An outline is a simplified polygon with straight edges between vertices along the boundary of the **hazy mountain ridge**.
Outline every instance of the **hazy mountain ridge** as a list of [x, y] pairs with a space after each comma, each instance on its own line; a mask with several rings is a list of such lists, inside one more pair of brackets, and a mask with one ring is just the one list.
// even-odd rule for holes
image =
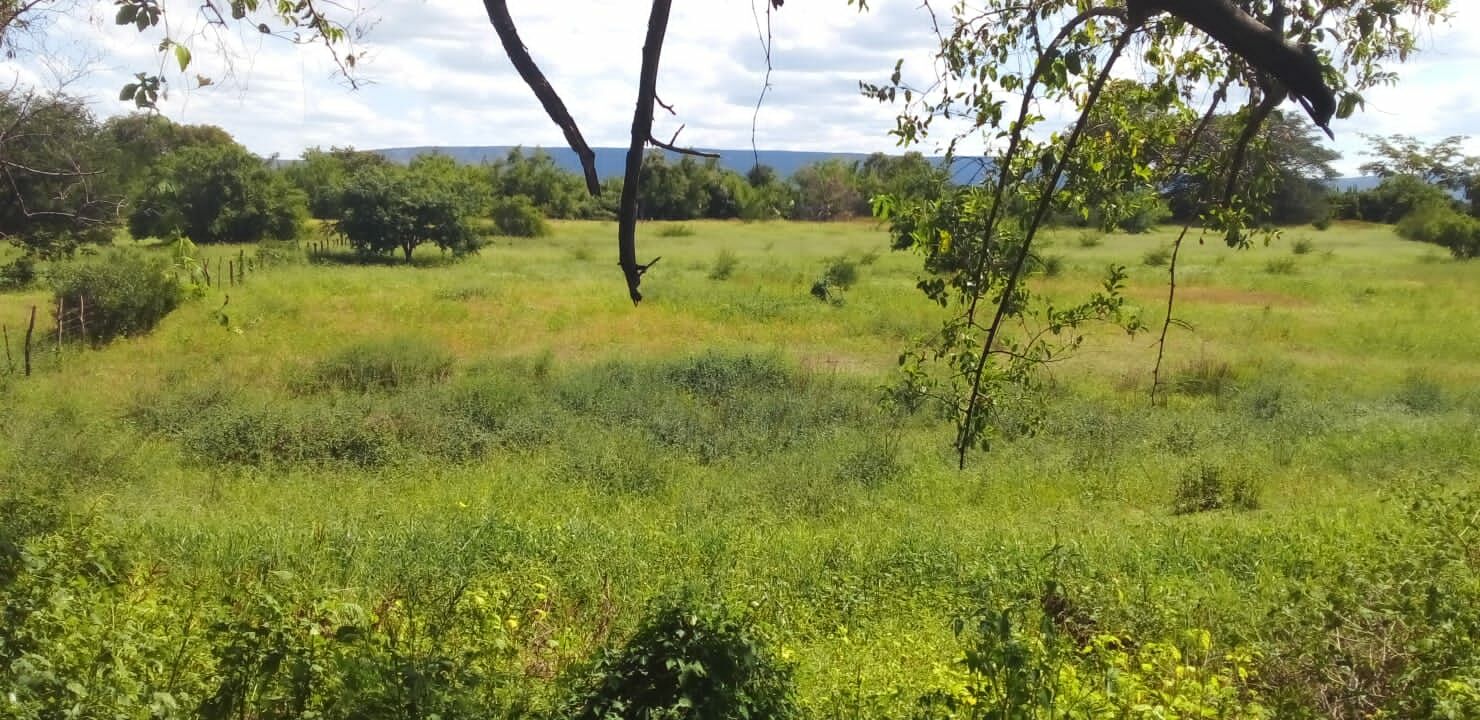
[[[869, 153], [803, 151], [697, 148], [704, 151], [718, 153], [721, 167], [743, 174], [749, 171], [757, 162], [771, 167], [783, 177], [788, 177], [804, 166], [831, 159], [838, 159], [850, 162], [869, 158]], [[467, 146], [457, 147], [419, 146], [377, 149], [371, 150], [395, 162], [404, 163], [419, 155], [432, 153], [446, 155], [462, 163], [477, 164], [501, 159], [518, 146]], [[621, 176], [625, 168], [626, 148], [600, 147], [594, 149], [598, 176], [602, 178]], [[574, 173], [582, 172], [577, 155], [567, 147], [537, 147], [521, 147], [528, 154], [540, 149], [550, 155], [559, 167]], [[978, 180], [982, 165], [981, 158], [957, 158], [953, 174], [958, 183]], [[1350, 177], [1332, 179], [1329, 184], [1335, 191], [1366, 190], [1376, 186], [1381, 180], [1375, 177]], [[939, 165], [944, 159], [939, 156], [928, 158]], [[669, 152], [669, 159], [676, 161], [679, 155]]]

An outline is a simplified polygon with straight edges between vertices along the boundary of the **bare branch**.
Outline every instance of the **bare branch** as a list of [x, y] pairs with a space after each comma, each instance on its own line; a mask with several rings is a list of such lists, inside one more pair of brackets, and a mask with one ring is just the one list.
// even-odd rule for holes
[[631, 139], [626, 159], [623, 190], [619, 207], [619, 264], [624, 273], [632, 302], [637, 305], [642, 298], [639, 288], [642, 276], [653, 263], [642, 265], [636, 261], [635, 244], [638, 194], [641, 169], [645, 146], [652, 138], [653, 107], [655, 103], [657, 76], [672, 0], [653, 0], [643, 52], [638, 95], [631, 130]]
[[680, 154], [715, 159], [722, 157], [717, 153], [713, 153], [701, 151], [694, 149], [675, 146], [676, 139], [685, 126], [681, 125], [675, 133], [670, 141], [664, 142], [650, 136], [648, 142], [653, 145], [666, 150]]
[[594, 197], [600, 195], [600, 184], [595, 165], [595, 156], [563, 102], [533, 60], [519, 37], [505, 0], [484, 0], [489, 17], [501, 41], [505, 51], [526, 84], [531, 88], [551, 119], [561, 128], [569, 145], [579, 158], [583, 169], [589, 193]]

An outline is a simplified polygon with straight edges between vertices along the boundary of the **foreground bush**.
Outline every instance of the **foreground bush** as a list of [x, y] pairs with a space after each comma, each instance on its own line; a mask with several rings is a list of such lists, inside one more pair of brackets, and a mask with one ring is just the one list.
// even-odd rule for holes
[[774, 658], [754, 625], [713, 608], [693, 607], [681, 603], [664, 606], [648, 619], [622, 649], [602, 653], [574, 699], [569, 716], [579, 720], [692, 718], [696, 720], [776, 720], [796, 716], [790, 668]]
[[86, 340], [96, 345], [124, 336], [135, 336], [150, 331], [183, 301], [184, 291], [173, 275], [168, 261], [139, 252], [118, 249], [93, 260], [58, 267], [51, 270], [51, 282], [56, 300], [65, 308], [85, 309], [83, 322], [74, 326], [81, 333], [85, 324]]

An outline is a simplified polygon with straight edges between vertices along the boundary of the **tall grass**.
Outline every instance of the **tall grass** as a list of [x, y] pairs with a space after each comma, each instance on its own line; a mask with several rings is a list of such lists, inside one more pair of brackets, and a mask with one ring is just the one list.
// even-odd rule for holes
[[[1324, 702], [1376, 702], [1396, 717], [1420, 716], [1424, 701], [1459, 703], [1457, 669], [1471, 660], [1474, 562], [1452, 538], [1472, 536], [1480, 403], [1480, 315], [1471, 265], [1422, 263], [1423, 250], [1376, 228], [1345, 227], [1321, 241], [1334, 255], [1293, 275], [1265, 272], [1275, 250], [1234, 253], [1216, 243], [1183, 245], [1178, 306], [1166, 363], [1175, 393], [1154, 407], [1144, 393], [1155, 350], [1143, 337], [1092, 336], [1080, 353], [988, 420], [1002, 426], [992, 450], [955, 471], [947, 428], [930, 402], [884, 402], [900, 349], [947, 317], [916, 291], [918, 259], [883, 252], [837, 306], [810, 301], [807, 286], [838, 258], [865, 257], [888, 243], [871, 225], [691, 223], [692, 237], [644, 239], [643, 251], [666, 258], [643, 280], [647, 299], [634, 310], [609, 263], [572, 259], [572, 247], [612, 254], [609, 224], [557, 223], [548, 242], [498, 246], [461, 264], [420, 267], [285, 264], [260, 271], [241, 286], [184, 304], [151, 333], [97, 350], [49, 349], [32, 378], [6, 376], [0, 397], [0, 600], [8, 612], [0, 654], [24, 641], [33, 662], [0, 671], [46, 663], [52, 675], [16, 683], [18, 708], [144, 715], [156, 689], [192, 712], [245, 686], [288, 697], [309, 678], [313, 707], [375, 712], [414, 701], [450, 714], [551, 715], [586, 688], [582, 669], [615, 667], [632, 646], [690, 663], [702, 647], [645, 645], [674, 596], [723, 611], [792, 677], [797, 715], [907, 717], [947, 695], [966, 705], [973, 669], [957, 660], [1019, 649], [1043, 678], [1119, 676], [1123, 684], [1160, 678], [1151, 654], [1176, 646], [1190, 668], [1166, 677], [1237, 679], [1226, 657], [1250, 657], [1239, 691], [1292, 718]], [[1083, 294], [1108, 262], [1128, 264], [1172, 239], [1168, 233], [1057, 244], [1062, 269], [1030, 280], [1053, 298]], [[1135, 268], [1129, 291], [1152, 323], [1163, 313], [1165, 268]], [[12, 332], [43, 290], [0, 294], [0, 319]], [[116, 706], [67, 689], [77, 678], [108, 678]], [[745, 272], [714, 282], [716, 246], [728, 249]], [[98, 646], [123, 659], [101, 670]], [[1080, 637], [1120, 642], [1084, 651]], [[1377, 643], [1400, 626], [1407, 644]], [[1116, 646], [1136, 661], [1107, 659]]]

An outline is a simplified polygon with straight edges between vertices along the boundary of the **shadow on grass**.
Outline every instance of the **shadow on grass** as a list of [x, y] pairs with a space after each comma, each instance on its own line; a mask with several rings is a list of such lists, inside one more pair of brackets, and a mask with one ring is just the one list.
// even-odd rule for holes
[[313, 252], [308, 255], [308, 262], [312, 264], [327, 265], [432, 268], [448, 267], [461, 261], [465, 256], [460, 257], [449, 253], [442, 255], [414, 254], [409, 262], [398, 252], [391, 254], [381, 254], [363, 253], [350, 250], [345, 251], [332, 250]]

